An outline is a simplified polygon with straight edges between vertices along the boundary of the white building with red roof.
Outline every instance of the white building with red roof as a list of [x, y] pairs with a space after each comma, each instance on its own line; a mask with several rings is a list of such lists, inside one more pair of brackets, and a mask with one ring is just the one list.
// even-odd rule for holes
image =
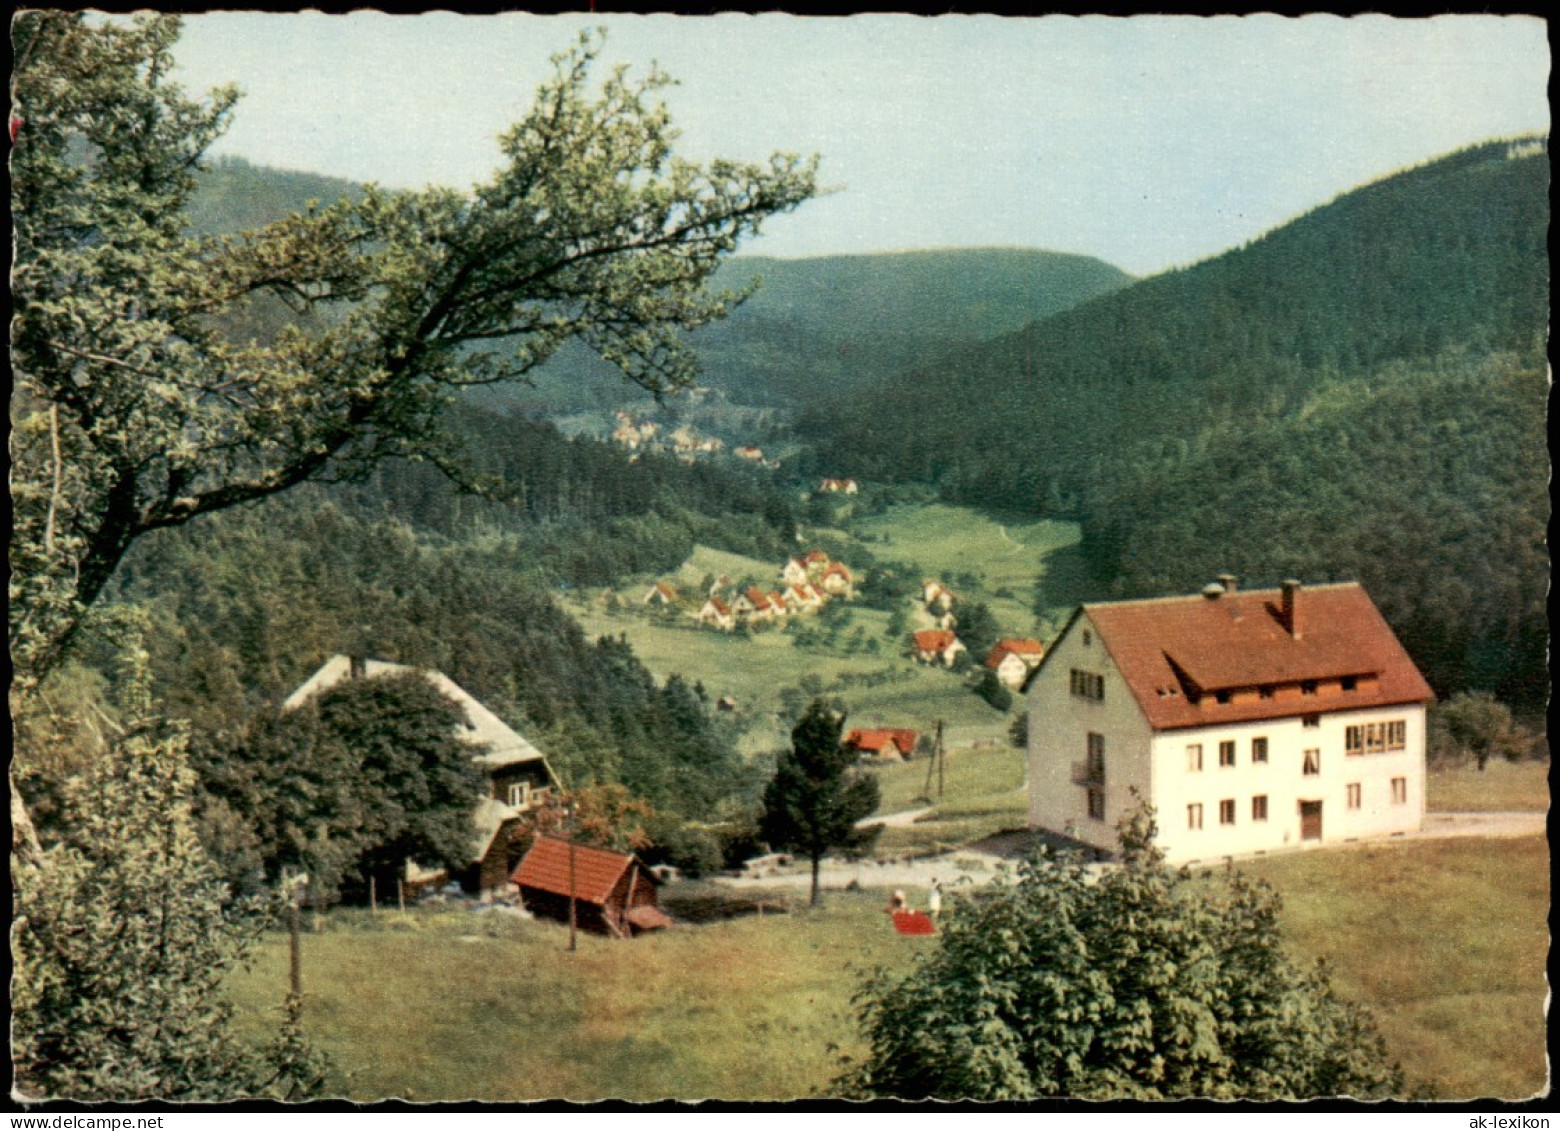
[[912, 645], [915, 658], [923, 663], [942, 663], [951, 668], [957, 662], [958, 656], [966, 650], [965, 646], [950, 629], [930, 629], [918, 631], [912, 634]]
[[1028, 638], [1003, 638], [998, 641], [986, 658], [986, 667], [995, 671], [999, 680], [1006, 686], [1015, 690], [1021, 687], [1030, 674], [1040, 663], [1044, 654], [1044, 648], [1039, 640]]
[[1208, 861], [1231, 855], [1395, 835], [1421, 828], [1424, 813], [1426, 708], [1434, 694], [1361, 585], [1350, 583], [1241, 592], [1228, 574], [1197, 596], [1084, 605], [1076, 611], [1027, 684], [1029, 720], [1029, 823], [1110, 851], [1116, 847], [1116, 824], [1137, 804], [1133, 793], [1155, 806], [1159, 843], [1171, 862]]

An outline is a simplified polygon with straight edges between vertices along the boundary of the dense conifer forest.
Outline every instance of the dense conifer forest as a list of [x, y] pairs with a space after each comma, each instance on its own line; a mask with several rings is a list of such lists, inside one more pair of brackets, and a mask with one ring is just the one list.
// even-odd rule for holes
[[1082, 517], [1098, 579], [1121, 597], [1190, 590], [1222, 568], [1268, 584], [1292, 573], [1313, 581], [1354, 576], [1366, 582], [1438, 689], [1484, 686], [1537, 704], [1545, 687], [1543, 595], [1545, 332], [1548, 314], [1548, 150], [1531, 140], [1490, 142], [1348, 193], [1245, 247], [1081, 305], [938, 365], [818, 404], [800, 425], [822, 465], [867, 479], [932, 483], [947, 499], [1020, 512]]

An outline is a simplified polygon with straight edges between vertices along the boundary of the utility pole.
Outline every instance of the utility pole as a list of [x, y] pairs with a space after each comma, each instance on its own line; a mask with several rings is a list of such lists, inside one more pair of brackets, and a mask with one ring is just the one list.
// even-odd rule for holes
[[300, 920], [301, 916], [300, 908], [301, 896], [298, 879], [290, 883], [291, 890], [288, 894], [290, 929], [290, 989], [294, 996], [301, 997], [302, 991]]
[[575, 800], [570, 796], [566, 804], [568, 822], [567, 826], [569, 869], [569, 944], [568, 948], [571, 953], [577, 950], [576, 875], [575, 812]]
[[944, 778], [945, 756], [943, 732], [943, 720], [938, 720], [936, 727], [935, 754], [938, 778], [937, 798], [940, 803], [944, 793]]

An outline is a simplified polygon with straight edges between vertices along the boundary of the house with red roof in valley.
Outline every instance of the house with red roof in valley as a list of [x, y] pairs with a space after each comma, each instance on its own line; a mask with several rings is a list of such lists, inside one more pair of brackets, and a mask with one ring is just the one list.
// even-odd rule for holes
[[1421, 828], [1425, 806], [1426, 709], [1434, 694], [1364, 589], [1355, 582], [1304, 587], [1296, 580], [1271, 590], [1239, 591], [1232, 576], [1224, 575], [1197, 595], [1083, 605], [1073, 615], [1027, 683], [1029, 823], [1108, 851], [1116, 849], [1116, 825], [1142, 798], [1155, 808], [1159, 843], [1172, 863], [1397, 835]]
[[824, 603], [824, 596], [810, 583], [804, 583], [789, 586], [782, 595], [785, 604], [794, 612], [803, 612], [821, 607]]
[[768, 594], [756, 587], [748, 587], [744, 592], [738, 595], [732, 606], [732, 611], [740, 618], [751, 620], [769, 620], [775, 615]]
[[847, 566], [839, 562], [830, 562], [823, 570], [819, 586], [829, 596], [848, 598], [852, 596], [854, 591], [854, 578]]
[[735, 628], [736, 620], [732, 610], [725, 602], [718, 598], [712, 596], [705, 602], [698, 615], [699, 621], [725, 631], [729, 631]]
[[575, 920], [582, 929], [621, 938], [671, 926], [673, 922], [658, 906], [658, 891], [661, 881], [633, 854], [569, 843], [559, 838], [539, 836], [513, 873], [512, 880], [518, 887], [524, 905], [536, 915], [568, 922], [571, 892], [575, 907]]
[[965, 647], [951, 630], [943, 629], [929, 629], [915, 632], [912, 637], [915, 658], [922, 663], [942, 663], [949, 667], [954, 665], [959, 655], [965, 651]]
[[954, 593], [939, 581], [932, 579], [923, 580], [923, 604], [929, 608], [946, 613], [950, 610], [956, 598]]
[[662, 581], [652, 586], [643, 599], [643, 603], [649, 606], [663, 607], [668, 608], [675, 605], [677, 595], [675, 590], [669, 583]]
[[1030, 673], [1039, 665], [1044, 653], [1043, 645], [1037, 640], [1028, 638], [1006, 638], [998, 641], [986, 658], [986, 667], [995, 671], [999, 680], [1006, 686], [1015, 690], [1021, 687]]
[[919, 735], [917, 731], [903, 728], [882, 728], [878, 729], [853, 729], [846, 736], [843, 745], [857, 752], [862, 760], [897, 762], [911, 758]]
[[859, 491], [859, 486], [855, 480], [849, 479], [826, 478], [821, 482], [819, 490], [823, 493], [840, 493], [850, 495], [856, 495]]

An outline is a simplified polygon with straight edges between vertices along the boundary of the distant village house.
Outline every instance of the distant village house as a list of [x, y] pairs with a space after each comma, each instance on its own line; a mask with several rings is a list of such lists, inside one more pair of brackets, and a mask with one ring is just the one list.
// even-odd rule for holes
[[911, 757], [919, 736], [916, 730], [902, 728], [882, 728], [878, 729], [853, 729], [846, 736], [843, 745], [855, 751], [862, 760], [898, 762]]
[[1038, 640], [1027, 638], [1006, 638], [998, 641], [986, 658], [986, 667], [995, 671], [998, 678], [1005, 687], [1016, 690], [1023, 686], [1029, 675], [1040, 663], [1044, 654], [1044, 647]]
[[923, 663], [941, 663], [949, 667], [954, 666], [959, 655], [966, 650], [964, 644], [960, 642], [952, 631], [944, 629], [928, 629], [913, 633], [913, 647], [916, 659]]

